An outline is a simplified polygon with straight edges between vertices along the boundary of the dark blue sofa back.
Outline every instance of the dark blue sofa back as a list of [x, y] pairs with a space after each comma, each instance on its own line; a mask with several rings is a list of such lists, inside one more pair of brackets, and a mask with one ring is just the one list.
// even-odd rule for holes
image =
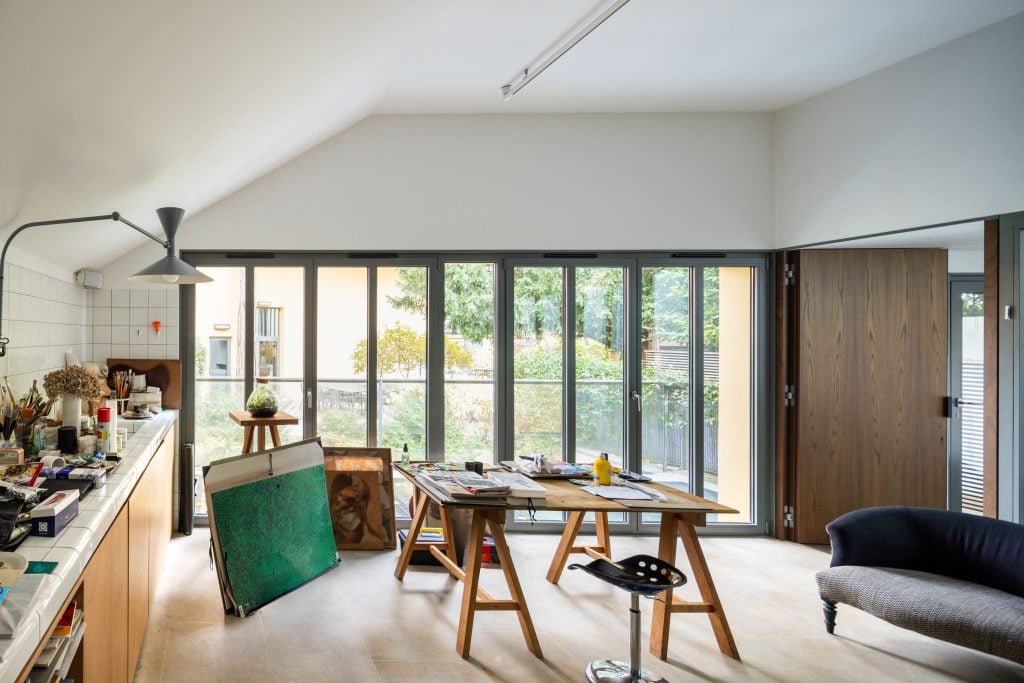
[[1024, 526], [1009, 522], [956, 512], [924, 508], [902, 507], [876, 507], [853, 511], [836, 519], [827, 526], [832, 542], [832, 566], [852, 565], [901, 568], [939, 574], [992, 587], [1024, 598]]

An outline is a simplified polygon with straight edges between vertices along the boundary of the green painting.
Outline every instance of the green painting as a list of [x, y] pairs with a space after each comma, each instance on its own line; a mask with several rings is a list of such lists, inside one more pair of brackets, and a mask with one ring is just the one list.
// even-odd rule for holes
[[314, 578], [336, 565], [338, 560], [328, 505], [324, 465], [318, 465], [252, 482], [212, 494], [213, 515], [227, 581], [238, 613], [242, 616]]

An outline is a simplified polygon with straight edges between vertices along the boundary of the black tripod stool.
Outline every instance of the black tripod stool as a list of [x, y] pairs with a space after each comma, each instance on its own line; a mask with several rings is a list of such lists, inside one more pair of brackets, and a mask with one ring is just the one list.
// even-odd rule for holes
[[595, 660], [587, 666], [587, 679], [592, 683], [664, 683], [666, 679], [650, 671], [640, 667], [640, 622], [639, 599], [640, 595], [651, 598], [664, 591], [686, 584], [686, 578], [680, 570], [657, 558], [646, 555], [636, 555], [614, 563], [599, 558], [585, 565], [572, 563], [568, 569], [581, 569], [604, 581], [631, 592], [630, 619], [630, 663], [614, 660]]

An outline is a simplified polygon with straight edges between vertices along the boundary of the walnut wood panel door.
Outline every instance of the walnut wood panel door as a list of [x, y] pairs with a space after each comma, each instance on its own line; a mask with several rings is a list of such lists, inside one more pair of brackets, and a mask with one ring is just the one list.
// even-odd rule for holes
[[793, 267], [791, 297], [783, 297], [790, 307], [782, 374], [791, 390], [777, 410], [790, 413], [777, 422], [788, 432], [779, 440], [788, 469], [783, 503], [787, 508], [792, 540], [804, 543], [829, 543], [825, 524], [850, 510], [877, 505], [908, 505], [941, 508], [946, 507], [947, 433], [944, 400], [948, 393], [947, 258], [945, 250], [917, 249], [852, 249], [791, 252], [786, 259]]

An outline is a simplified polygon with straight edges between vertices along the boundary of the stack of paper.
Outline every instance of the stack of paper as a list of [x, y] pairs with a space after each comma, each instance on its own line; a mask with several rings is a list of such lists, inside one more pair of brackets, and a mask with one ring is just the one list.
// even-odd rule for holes
[[543, 501], [547, 496], [547, 491], [545, 487], [520, 473], [503, 471], [488, 472], [487, 477], [492, 480], [503, 484], [509, 487], [508, 502], [512, 504], [525, 504], [529, 501], [536, 503]]

